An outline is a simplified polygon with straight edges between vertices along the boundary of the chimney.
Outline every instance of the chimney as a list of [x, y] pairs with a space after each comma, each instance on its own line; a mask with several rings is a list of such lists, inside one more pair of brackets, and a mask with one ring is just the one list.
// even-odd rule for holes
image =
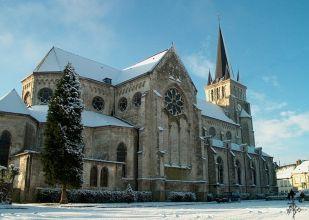
[[301, 161], [300, 159], [296, 161], [296, 166], [300, 165], [302, 163], [302, 159]]
[[111, 85], [112, 83], [112, 79], [110, 78], [105, 78], [104, 77], [103, 82]]

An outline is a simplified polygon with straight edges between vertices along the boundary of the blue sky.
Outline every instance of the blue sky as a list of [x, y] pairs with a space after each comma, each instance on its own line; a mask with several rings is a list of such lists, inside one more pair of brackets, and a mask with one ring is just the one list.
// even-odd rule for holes
[[221, 18], [221, 24], [230, 62], [235, 73], [239, 70], [241, 80], [248, 88], [248, 98], [252, 105], [257, 146], [261, 146], [278, 161], [282, 164], [292, 162], [299, 158], [309, 159], [309, 102], [307, 97], [309, 77], [308, 65], [309, 51], [309, 13], [309, 1], [272, 0], [248, 1], [196, 0], [190, 1], [182, 0], [158, 1], [116, 0], [108, 1], [84, 0], [52, 1], [8, 1], [0, 0], [0, 97], [15, 87], [20, 93], [21, 89], [20, 80], [32, 71], [38, 63], [53, 45], [118, 68], [123, 68], [170, 46], [173, 41], [178, 53], [184, 62], [198, 89], [200, 98], [204, 98], [203, 86], [206, 82], [208, 70], [214, 71], [218, 29], [218, 13]]

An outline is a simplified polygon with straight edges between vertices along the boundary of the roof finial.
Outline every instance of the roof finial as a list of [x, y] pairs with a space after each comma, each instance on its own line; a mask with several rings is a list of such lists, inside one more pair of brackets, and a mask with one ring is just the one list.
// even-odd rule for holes
[[219, 27], [220, 29], [221, 19], [220, 14], [218, 12], [217, 16]]
[[240, 79], [239, 70], [238, 68], [237, 78], [237, 82], [239, 82]]

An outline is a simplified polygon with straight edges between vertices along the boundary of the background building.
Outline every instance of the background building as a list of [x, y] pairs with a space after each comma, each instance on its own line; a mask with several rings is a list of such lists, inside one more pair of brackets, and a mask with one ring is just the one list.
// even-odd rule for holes
[[300, 190], [304, 190], [309, 189], [309, 161], [307, 161], [297, 160], [295, 164], [291, 164], [283, 166], [278, 167], [276, 171], [277, 180], [278, 188], [278, 192], [283, 194], [288, 193], [291, 189]]

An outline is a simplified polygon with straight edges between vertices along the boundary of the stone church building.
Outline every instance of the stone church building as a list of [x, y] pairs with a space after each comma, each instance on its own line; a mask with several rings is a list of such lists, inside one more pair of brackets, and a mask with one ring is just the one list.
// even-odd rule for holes
[[222, 33], [219, 27], [216, 70], [213, 78], [209, 72], [208, 82], [205, 82], [205, 96], [204, 100], [197, 98], [197, 90], [189, 74], [173, 46], [127, 68], [120, 70], [66, 51], [59, 48], [53, 47], [42, 60], [32, 73], [22, 80], [22, 94], [21, 98], [14, 89], [0, 99], [0, 165], [5, 166], [12, 163], [20, 168], [20, 174], [15, 178], [14, 187], [18, 198], [22, 201], [32, 201], [37, 187], [48, 187], [45, 183], [40, 157], [40, 153], [44, 145], [44, 130], [49, 100], [52, 96], [58, 81], [67, 62], [71, 63], [79, 75], [82, 88], [81, 94], [85, 107], [82, 116], [84, 143], [85, 141], [84, 156], [83, 188], [119, 190], [125, 189], [128, 182], [135, 190], [152, 191], [155, 200], [164, 200], [169, 191], [186, 191], [195, 192], [199, 200], [205, 200], [208, 193], [215, 195], [232, 192], [246, 193], [252, 196], [271, 193], [276, 191], [275, 165], [272, 157], [262, 151], [261, 147], [255, 146], [254, 133], [250, 105], [246, 96], [246, 86], [239, 81], [239, 74], [234, 78], [226, 53]]

